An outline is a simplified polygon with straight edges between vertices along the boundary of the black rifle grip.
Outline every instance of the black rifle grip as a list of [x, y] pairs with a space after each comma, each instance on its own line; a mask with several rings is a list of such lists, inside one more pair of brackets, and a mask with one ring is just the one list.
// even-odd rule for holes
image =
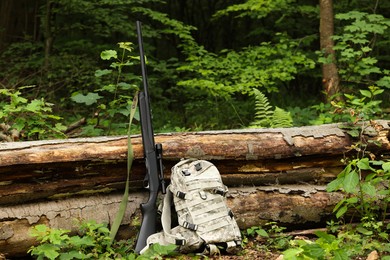
[[157, 210], [155, 202], [155, 198], [150, 198], [148, 202], [140, 206], [143, 217], [140, 230], [138, 234], [137, 241], [135, 248], [135, 251], [138, 255], [142, 249], [147, 245], [146, 242], [148, 237], [152, 234], [156, 233], [156, 232]]

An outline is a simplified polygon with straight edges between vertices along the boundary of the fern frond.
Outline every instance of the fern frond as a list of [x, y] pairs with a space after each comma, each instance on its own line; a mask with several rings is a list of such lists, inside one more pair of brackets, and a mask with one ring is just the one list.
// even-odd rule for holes
[[271, 125], [269, 125], [273, 128], [282, 127], [292, 127], [293, 125], [293, 120], [290, 113], [276, 106], [272, 116]]
[[269, 127], [273, 128], [280, 127], [289, 127], [293, 126], [293, 121], [290, 113], [278, 107], [273, 110], [273, 109], [269, 102], [267, 98], [263, 93], [256, 89], [253, 89], [253, 93], [255, 97], [255, 112], [254, 121], [250, 125], [251, 128], [260, 127]]
[[253, 93], [255, 97], [255, 113], [254, 120], [251, 124], [251, 127], [268, 127], [273, 114], [272, 109], [266, 96], [261, 92], [257, 89], [253, 89]]

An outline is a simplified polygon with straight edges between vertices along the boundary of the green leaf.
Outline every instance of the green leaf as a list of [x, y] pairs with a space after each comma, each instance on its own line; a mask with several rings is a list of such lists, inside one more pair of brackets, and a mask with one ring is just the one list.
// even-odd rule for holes
[[100, 77], [105, 75], [113, 73], [111, 72], [113, 71], [108, 69], [105, 69], [101, 70], [96, 70], [95, 73], [95, 77]]
[[20, 131], [25, 128], [27, 122], [25, 118], [19, 117], [18, 117], [15, 122], [12, 126], [14, 128], [19, 131]]
[[336, 218], [340, 218], [342, 216], [347, 212], [348, 208], [348, 207], [349, 206], [345, 205], [339, 209], [336, 213]]
[[355, 229], [358, 231], [358, 232], [364, 235], [370, 236], [374, 233], [371, 231], [366, 229], [366, 228], [359, 226]]
[[374, 169], [370, 167], [369, 163], [369, 159], [367, 158], [363, 158], [357, 162], [357, 165], [359, 169], [364, 170], [372, 170]]
[[338, 190], [341, 186], [343, 182], [343, 179], [345, 178], [340, 178], [338, 177], [329, 183], [328, 184], [326, 188], [327, 192], [330, 192]]
[[386, 172], [390, 172], [390, 162], [385, 162], [384, 164], [383, 162], [382, 169]]
[[385, 189], [377, 191], [377, 194], [381, 196], [389, 196], [390, 194], [390, 190], [388, 189]]
[[348, 255], [344, 249], [338, 249], [334, 251], [333, 252], [334, 258], [333, 256], [332, 260], [349, 260], [350, 258], [349, 259]]
[[373, 91], [373, 95], [378, 95], [384, 92], [384, 89], [377, 89]]
[[78, 236], [72, 236], [69, 240], [70, 244], [72, 244], [78, 247], [85, 246], [94, 246], [95, 244], [93, 238], [89, 236], [80, 237]]
[[166, 245], [161, 245], [157, 243], [155, 243], [145, 251], [146, 252], [136, 259], [155, 259], [157, 255], [158, 256], [161, 256], [168, 255], [175, 252], [175, 250], [177, 246], [172, 244]]
[[319, 245], [315, 243], [310, 243], [312, 244], [307, 244], [302, 247], [304, 250], [304, 254], [315, 259], [323, 259], [325, 254], [325, 250]]
[[360, 131], [356, 129], [350, 129], [352, 130], [348, 130], [347, 133], [352, 137], [359, 137], [360, 133]]
[[362, 190], [363, 194], [368, 195], [372, 197], [375, 197], [377, 192], [375, 186], [370, 183], [365, 182], [364, 184], [363, 182], [361, 189], [362, 187]]
[[61, 131], [62, 132], [66, 130], [68, 128], [61, 123], [56, 123], [55, 126], [55, 130], [57, 131]]
[[333, 212], [336, 212], [345, 202], [346, 204], [346, 199], [343, 199], [339, 201], [335, 206], [333, 210]]
[[389, 88], [390, 84], [390, 76], [384, 76], [384, 77], [375, 82], [377, 86], [382, 87], [384, 87]]
[[352, 171], [347, 173], [346, 174], [342, 184], [345, 191], [345, 192], [349, 193], [353, 193], [356, 192], [356, 188], [359, 182], [359, 176], [355, 170]]
[[102, 98], [102, 96], [97, 95], [99, 94], [89, 92], [87, 95], [84, 95], [80, 93], [75, 95], [70, 98], [77, 103], [85, 103], [83, 104], [89, 105], [93, 104], [97, 102], [97, 100]]
[[120, 48], [124, 49], [130, 52], [132, 52], [132, 47], [133, 43], [131, 42], [119, 42], [118, 44]]
[[250, 227], [252, 228], [248, 228], [246, 231], [246, 233], [250, 236], [254, 234], [255, 230], [256, 227]]
[[74, 250], [71, 250], [73, 251], [62, 253], [61, 252], [60, 259], [60, 260], [64, 260], [79, 259], [88, 259], [85, 254], [82, 253], [78, 251]]
[[44, 105], [44, 104], [43, 100], [39, 100], [35, 99], [30, 102], [30, 103], [26, 105], [26, 110], [33, 112], [37, 112], [42, 110], [42, 108]]
[[256, 230], [256, 233], [261, 236], [264, 237], [269, 237], [268, 233], [263, 229], [260, 229]]
[[377, 235], [380, 235], [378, 236], [384, 239], [387, 240], [389, 239], [389, 234], [385, 232], [381, 232]]
[[174, 251], [177, 247], [177, 246], [173, 244], [165, 245], [161, 245], [157, 243], [156, 243], [152, 245], [154, 251], [159, 253], [161, 255], [167, 255], [174, 252]]
[[132, 88], [134, 85], [129, 84], [124, 82], [119, 82], [118, 84], [118, 88], [119, 87], [124, 90], [128, 90]]
[[327, 232], [321, 231], [316, 231], [315, 234], [317, 237], [321, 238], [329, 244], [336, 240], [336, 237], [334, 235], [326, 233]]
[[351, 197], [347, 199], [344, 201], [348, 204], [354, 204], [358, 203], [359, 200], [358, 197]]
[[117, 52], [114, 50], [104, 50], [106, 51], [102, 51], [100, 57], [101, 55], [101, 59], [106, 60], [110, 60], [108, 59], [115, 58], [116, 60], [117, 56]]
[[299, 256], [304, 250], [302, 249], [304, 248], [289, 248], [283, 252], [284, 259], [294, 260], [303, 259], [303, 258]]
[[36, 225], [34, 228], [35, 230], [41, 233], [44, 233], [48, 231], [48, 227], [47, 226], [43, 224], [38, 224], [40, 225]]
[[369, 52], [373, 49], [369, 48], [371, 47], [366, 46], [362, 47], [361, 51], [362, 50], [364, 52]]
[[365, 177], [365, 181], [371, 181], [377, 179], [376, 176], [377, 178], [377, 174], [375, 173], [371, 173], [369, 174]]
[[98, 90], [101, 91], [106, 91], [111, 93], [115, 93], [116, 89], [116, 85], [114, 84], [106, 84], [108, 85], [104, 85], [101, 89]]
[[43, 252], [45, 257], [52, 260], [56, 259], [59, 255], [60, 254], [56, 251], [60, 249], [56, 246], [52, 244], [44, 244], [40, 245], [36, 248], [41, 252]]
[[367, 90], [360, 90], [360, 93], [364, 96], [370, 98], [372, 97], [372, 95], [371, 91]]

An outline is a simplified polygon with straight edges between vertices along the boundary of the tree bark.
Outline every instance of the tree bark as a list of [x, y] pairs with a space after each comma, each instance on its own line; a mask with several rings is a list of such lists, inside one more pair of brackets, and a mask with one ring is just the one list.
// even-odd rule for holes
[[322, 67], [323, 80], [323, 87], [326, 95], [326, 99], [328, 102], [332, 99], [340, 100], [341, 96], [334, 96], [339, 93], [340, 89], [340, 82], [336, 62], [335, 52], [333, 48], [334, 44], [332, 37], [334, 33], [334, 23], [333, 4], [333, 0], [319, 0], [320, 10], [320, 48], [323, 52], [324, 56], [327, 61]]
[[[262, 225], [271, 221], [276, 221], [285, 226], [300, 225], [300, 228], [309, 225], [319, 225], [329, 218], [333, 207], [342, 196], [338, 193], [327, 193], [324, 186], [289, 185], [269, 187], [247, 187], [230, 189], [227, 202], [234, 213], [238, 224], [241, 229]], [[9, 257], [24, 256], [29, 248], [37, 242], [29, 235], [29, 229], [38, 224], [45, 224], [54, 228], [70, 229], [76, 232], [75, 219], [82, 220], [94, 220], [100, 223], [112, 223], [120, 203], [122, 194], [110, 194], [110, 195], [75, 198], [69, 198], [65, 200], [33, 203], [3, 207], [0, 213], [0, 251]], [[139, 204], [147, 199], [147, 193], [131, 193], [126, 213], [117, 239], [127, 239], [135, 236], [139, 226], [133, 226], [134, 220], [141, 217], [139, 210]]]
[[49, 70], [51, 51], [53, 46], [53, 42], [54, 40], [52, 30], [53, 30], [52, 25], [52, 19], [53, 15], [52, 10], [53, 4], [52, 0], [47, 0], [46, 3], [46, 9], [44, 21], [44, 25], [45, 49], [44, 64], [43, 68], [46, 70]]
[[[347, 133], [340, 128], [341, 124], [326, 124], [328, 125], [265, 129], [249, 129], [159, 134], [155, 136], [156, 143], [162, 143], [164, 158], [169, 161], [189, 157], [195, 157], [208, 160], [277, 160], [307, 156], [328, 156], [339, 155], [349, 151], [348, 146], [352, 145], [355, 140], [351, 139]], [[107, 161], [113, 162], [127, 159], [127, 136], [112, 137], [80, 138], [57, 140], [0, 143], [0, 164], [1, 168], [20, 165], [35, 165], [55, 163]], [[368, 147], [376, 151], [387, 151], [389, 143], [388, 137], [389, 129], [389, 120], [377, 120], [369, 123], [365, 123], [364, 138], [371, 141], [378, 141], [382, 146], [372, 145]], [[131, 137], [135, 161], [143, 158], [142, 141], [140, 134]]]
[[[354, 141], [335, 124], [319, 126], [281, 129], [254, 129], [248, 130], [166, 134], [156, 135], [156, 141], [163, 144], [165, 178], [169, 180], [170, 168], [182, 158], [194, 157], [212, 161], [220, 171], [224, 182], [229, 186], [283, 184], [292, 184], [300, 182], [315, 184], [326, 183], [340, 172], [344, 166], [340, 160], [348, 153]], [[87, 193], [106, 193], [123, 189], [126, 175], [127, 137], [99, 137], [62, 140], [4, 143], [0, 144], [0, 205], [14, 204], [43, 199], [56, 199], [69, 196], [77, 196]], [[133, 136], [132, 141], [135, 158], [132, 169], [130, 189], [134, 190], [141, 189], [145, 171], [143, 156], [142, 141], [140, 136]], [[379, 142], [382, 146], [373, 146], [367, 149], [377, 154], [389, 153], [390, 147], [388, 138], [389, 130], [387, 121], [378, 122], [377, 132], [373, 127], [371, 135], [365, 137], [373, 142]]]
[[[212, 161], [221, 172], [224, 183], [229, 187], [228, 204], [234, 213], [241, 229], [274, 221], [286, 226], [321, 226], [330, 215], [333, 207], [341, 199], [342, 193], [325, 193], [325, 184], [334, 178], [341, 170], [343, 166], [339, 160], [349, 153], [355, 141], [342, 131], [336, 123], [328, 125], [281, 129], [256, 129], [165, 134], [156, 135], [156, 142], [162, 142], [166, 177], [169, 180], [169, 169], [182, 158], [195, 157]], [[122, 196], [126, 175], [127, 136], [115, 137], [83, 138], [64, 140], [57, 140], [5, 143], [0, 143], [0, 252], [12, 256], [24, 255], [34, 241], [28, 234], [28, 228], [42, 222], [52, 227], [71, 229], [75, 219], [95, 220], [99, 222], [111, 223], [117, 211]], [[132, 136], [135, 159], [133, 163], [128, 210], [124, 219], [120, 237], [128, 238], [136, 234], [135, 227], [128, 224], [140, 217], [139, 204], [147, 199], [148, 194], [144, 190], [140, 191], [145, 169], [141, 136]], [[375, 121], [366, 127], [362, 141], [382, 144], [370, 146], [366, 149], [383, 158], [390, 155], [390, 132], [389, 121]]]

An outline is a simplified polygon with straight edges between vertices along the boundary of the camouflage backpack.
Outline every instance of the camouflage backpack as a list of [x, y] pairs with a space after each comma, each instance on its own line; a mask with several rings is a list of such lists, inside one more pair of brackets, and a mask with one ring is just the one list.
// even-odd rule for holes
[[[167, 191], [162, 204], [162, 212], [161, 219], [163, 231], [152, 235], [147, 240], [147, 246], [156, 243], [163, 245], [172, 244], [176, 244], [180, 252], [185, 253], [201, 251], [205, 254], [214, 254], [219, 253], [219, 248], [223, 248], [228, 252], [232, 252], [237, 249], [241, 243], [241, 234], [232, 212], [227, 206], [225, 197], [228, 190], [223, 183], [218, 169], [210, 162], [203, 160], [188, 159], [180, 162], [172, 168], [171, 179], [171, 184], [167, 187]], [[171, 208], [172, 202], [177, 213], [178, 225], [172, 228], [172, 212]], [[141, 251], [142, 254], [148, 247], [148, 246]]]

